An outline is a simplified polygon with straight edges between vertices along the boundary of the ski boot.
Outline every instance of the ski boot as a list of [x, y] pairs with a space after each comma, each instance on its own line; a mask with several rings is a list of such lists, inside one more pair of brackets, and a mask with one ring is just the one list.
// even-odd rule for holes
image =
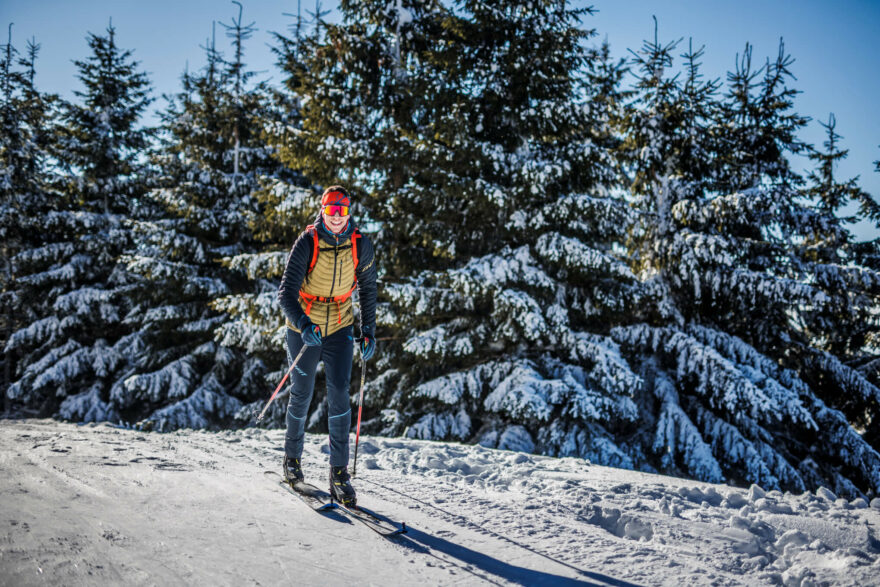
[[292, 485], [297, 482], [304, 482], [304, 476], [302, 471], [300, 459], [295, 458], [291, 458], [286, 455], [285, 454], [283, 462], [283, 476], [286, 481]]
[[352, 508], [356, 507], [356, 493], [350, 481], [350, 476], [346, 467], [337, 467], [331, 466], [330, 475], [330, 492], [333, 499], [346, 507]]

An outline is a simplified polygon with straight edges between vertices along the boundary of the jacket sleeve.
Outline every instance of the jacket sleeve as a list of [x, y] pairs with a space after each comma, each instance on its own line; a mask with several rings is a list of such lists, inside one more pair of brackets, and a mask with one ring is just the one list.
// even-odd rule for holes
[[377, 298], [377, 270], [373, 245], [371, 241], [366, 235], [362, 235], [359, 243], [357, 275], [357, 282], [360, 304], [360, 318], [361, 334], [375, 335]]
[[305, 230], [295, 242], [289, 255], [287, 261], [278, 292], [278, 298], [282, 309], [289, 323], [301, 328], [300, 321], [306, 316], [299, 303], [299, 293], [308, 268], [312, 253], [313, 244], [311, 235]]

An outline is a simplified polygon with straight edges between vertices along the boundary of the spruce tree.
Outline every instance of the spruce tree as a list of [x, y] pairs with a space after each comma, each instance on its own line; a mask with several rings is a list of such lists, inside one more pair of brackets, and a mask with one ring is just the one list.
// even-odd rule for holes
[[[817, 237], [806, 242], [810, 245], [803, 256], [816, 264], [820, 282], [837, 295], [826, 311], [803, 312], [804, 329], [810, 332], [818, 347], [839, 360], [847, 369], [853, 368], [876, 389], [880, 385], [880, 376], [877, 372], [878, 361], [875, 341], [880, 328], [880, 321], [876, 317], [876, 309], [880, 301], [880, 271], [865, 258], [864, 251], [870, 249], [872, 243], [856, 243], [849, 230], [837, 238], [817, 230]], [[839, 180], [836, 171], [838, 163], [847, 157], [849, 151], [839, 147], [842, 138], [836, 131], [836, 118], [831, 113], [827, 123], [821, 122], [827, 136], [822, 151], [811, 149], [809, 156], [816, 166], [807, 176], [808, 185], [804, 193], [822, 212], [834, 215], [844, 225], [852, 225], [862, 218], [878, 222], [880, 205], [858, 185], [858, 178]], [[876, 422], [880, 409], [880, 395], [860, 386], [857, 393], [840, 397], [834, 392], [822, 396], [826, 401], [841, 409], [858, 429], [864, 430], [863, 437], [876, 449], [880, 449], [880, 427]], [[828, 379], [849, 380], [848, 371], [840, 372], [824, 353], [809, 360], [812, 365], [821, 365], [814, 377], [818, 386], [824, 386]], [[842, 208], [855, 202], [859, 205], [856, 215], [842, 217]]]
[[[880, 344], [880, 330], [875, 328], [866, 334], [865, 348], [870, 351], [870, 356], [855, 360], [855, 366], [863, 375], [876, 386], [880, 387]], [[853, 252], [857, 259], [860, 266], [868, 268], [874, 271], [880, 271], [880, 238], [874, 238], [873, 240], [853, 243]], [[880, 451], [880, 426], [874, 425], [866, 430], [865, 438], [868, 438], [874, 448]], [[873, 221], [875, 229], [880, 229], [880, 220], [873, 211], [877, 205], [867, 205], [863, 202], [860, 208], [860, 213]], [[880, 160], [874, 162], [875, 172], [880, 173]], [[876, 202], [872, 196], [872, 202]]]
[[[646, 447], [646, 462], [638, 465], [716, 482], [724, 480], [801, 491], [825, 484], [842, 495], [855, 496], [880, 490], [880, 456], [850, 424], [865, 424], [845, 407], [849, 397], [867, 409], [866, 420], [874, 421], [877, 388], [842, 361], [858, 342], [834, 345], [834, 333], [858, 338], [852, 320], [876, 307], [876, 300], [850, 289], [860, 277], [874, 283], [872, 272], [840, 264], [833, 256], [849, 234], [826, 205], [812, 206], [805, 199], [804, 180], [792, 170], [788, 157], [809, 150], [796, 136], [808, 120], [794, 112], [789, 58], [781, 44], [778, 58], [753, 71], [749, 46], [728, 78], [728, 91], [722, 99], [704, 83], [705, 91], [695, 93], [695, 52], [687, 51], [684, 78], [670, 72], [675, 44], [663, 45], [654, 40], [637, 57], [638, 89], [621, 126], [626, 142], [626, 165], [637, 179], [631, 189], [640, 217], [628, 250], [644, 284], [655, 282], [651, 320], [613, 328], [612, 335], [632, 362], [642, 365], [646, 383], [642, 419], [648, 429], [631, 440]], [[819, 199], [833, 202], [834, 193]]]
[[[182, 91], [168, 98], [168, 106], [162, 113], [161, 145], [153, 165], [162, 172], [148, 198], [164, 209], [163, 218], [135, 225], [141, 244], [137, 253], [126, 257], [128, 269], [143, 276], [151, 284], [141, 302], [142, 310], [127, 317], [140, 334], [143, 352], [114, 397], [120, 406], [138, 407], [142, 427], [166, 430], [183, 427], [200, 428], [232, 425], [246, 403], [264, 395], [267, 369], [253, 342], [229, 325], [238, 315], [249, 311], [237, 301], [245, 294], [262, 294], [267, 286], [259, 280], [251, 280], [239, 264], [223, 264], [224, 259], [249, 257], [261, 249], [251, 226], [259, 207], [253, 192], [290, 175], [272, 157], [260, 134], [272, 118], [269, 91], [264, 83], [255, 83], [244, 61], [244, 44], [255, 28], [242, 24], [241, 11], [225, 29], [232, 41], [233, 57], [228, 61], [217, 51], [213, 38], [206, 46], [207, 62], [199, 72], [182, 75]], [[247, 420], [247, 410], [239, 415]]]
[[75, 92], [81, 102], [62, 104], [52, 163], [63, 174], [50, 211], [40, 218], [41, 245], [16, 257], [17, 280], [22, 287], [20, 296], [30, 300], [29, 325], [15, 330], [5, 348], [18, 356], [15, 380], [7, 395], [29, 408], [78, 420], [115, 420], [121, 417], [110, 398], [112, 388], [138, 354], [137, 342], [124, 322], [131, 293], [142, 287], [138, 279], [117, 265], [117, 257], [133, 244], [123, 222], [128, 216], [149, 213], [141, 198], [143, 190], [142, 153], [147, 146], [149, 131], [136, 125], [149, 103], [149, 81], [128, 52], [117, 45], [114, 27], [109, 26], [104, 36], [90, 34], [87, 39], [91, 53], [86, 59], [75, 61], [83, 88]]
[[[283, 315], [278, 309], [277, 292], [290, 250], [299, 230], [314, 221], [320, 199], [304, 176], [274, 159], [273, 165], [278, 168], [271, 174], [263, 173], [252, 193], [256, 206], [248, 218], [248, 226], [259, 245], [256, 250], [223, 257], [223, 265], [244, 275], [250, 284], [243, 292], [226, 296], [214, 301], [211, 306], [229, 315], [217, 332], [217, 338], [223, 345], [236, 348], [254, 358], [241, 385], [251, 390], [248, 403], [236, 415], [242, 425], [252, 422], [253, 414], [261, 411], [271, 391], [283, 377], [289, 366], [285, 340], [286, 326]], [[279, 135], [298, 131], [301, 127], [300, 109], [301, 105], [293, 77], [288, 77], [286, 85], [279, 89], [269, 88], [265, 106], [261, 112], [262, 140], [268, 142], [272, 157], [276, 156]], [[308, 33], [301, 14], [296, 14], [296, 24], [289, 27], [293, 37], [274, 32], [276, 63], [282, 71], [294, 72], [300, 70], [304, 41], [318, 29]], [[284, 426], [286, 405], [282, 395], [265, 415], [263, 423], [268, 426]], [[314, 418], [325, 423], [320, 410]], [[323, 390], [323, 385], [319, 381], [315, 390]]]
[[3, 60], [0, 69], [0, 87], [2, 91], [2, 109], [0, 113], [0, 216], [0, 239], [2, 243], [2, 268], [0, 272], [0, 306], [2, 310], [0, 342], [3, 347], [3, 378], [4, 412], [10, 412], [10, 398], [7, 393], [17, 370], [17, 344], [10, 342], [13, 333], [28, 326], [37, 315], [40, 300], [31, 296], [26, 282], [21, 281], [21, 268], [33, 254], [38, 254], [46, 239], [42, 229], [45, 216], [52, 211], [60, 196], [53, 188], [54, 175], [50, 166], [53, 109], [57, 101], [57, 96], [40, 93], [35, 87], [36, 63], [39, 45], [32, 41], [28, 41], [26, 57], [21, 58], [12, 43], [12, 28], [10, 24], [8, 43], [2, 47]]

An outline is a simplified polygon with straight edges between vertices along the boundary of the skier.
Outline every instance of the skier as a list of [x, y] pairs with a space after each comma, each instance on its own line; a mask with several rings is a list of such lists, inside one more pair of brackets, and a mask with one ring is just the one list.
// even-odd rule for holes
[[343, 187], [335, 185], [326, 189], [322, 195], [320, 216], [297, 239], [289, 255], [278, 294], [287, 322], [286, 336], [289, 363], [306, 344], [306, 349], [292, 375], [292, 386], [286, 417], [285, 455], [283, 462], [283, 475], [290, 484], [304, 481], [301, 463], [307, 412], [311, 401], [318, 362], [323, 361], [327, 383], [328, 422], [330, 441], [330, 492], [333, 498], [347, 506], [356, 506], [356, 496], [348, 471], [351, 412], [349, 390], [354, 345], [353, 328], [354, 319], [351, 295], [357, 288], [360, 301], [360, 330], [363, 338], [360, 347], [363, 360], [369, 360], [375, 351], [375, 321], [377, 297], [377, 276], [372, 242], [361, 234], [350, 217], [350, 196]]

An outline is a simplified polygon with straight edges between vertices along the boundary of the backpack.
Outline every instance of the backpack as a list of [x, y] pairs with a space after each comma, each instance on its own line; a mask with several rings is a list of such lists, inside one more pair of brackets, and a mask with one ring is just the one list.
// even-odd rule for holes
[[[347, 292], [330, 298], [308, 294], [300, 289], [299, 295], [308, 302], [304, 312], [308, 316], [315, 301], [324, 302], [336, 302], [339, 313], [339, 323], [341, 323], [341, 304], [345, 301], [350, 298], [357, 286], [357, 269], [358, 265], [357, 242], [362, 236], [356, 227], [351, 236], [351, 246], [354, 270], [354, 282], [351, 289]], [[313, 248], [312, 257], [307, 271], [307, 275], [312, 272], [317, 263], [318, 255], [320, 249], [318, 232], [316, 226], [313, 224], [306, 227], [306, 231], [313, 237]]]

